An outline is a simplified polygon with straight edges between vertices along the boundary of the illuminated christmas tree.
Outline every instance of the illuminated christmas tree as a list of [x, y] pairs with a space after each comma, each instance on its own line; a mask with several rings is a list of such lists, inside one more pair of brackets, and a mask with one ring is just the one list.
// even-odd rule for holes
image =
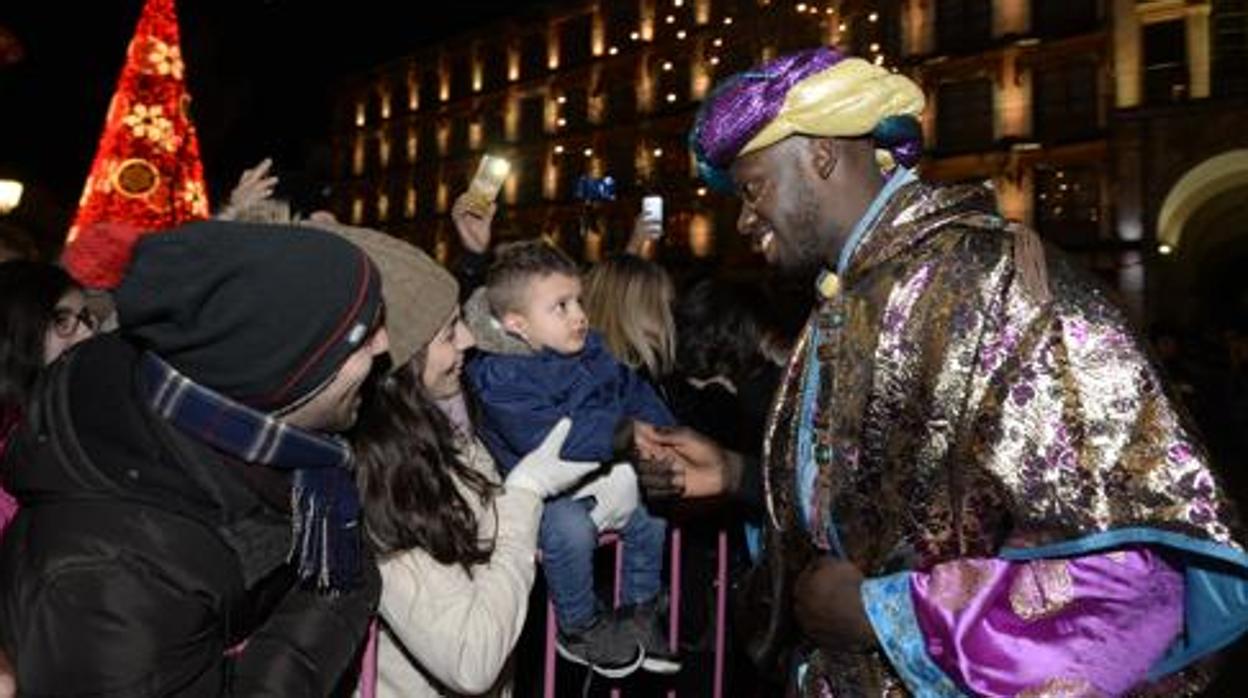
[[104, 129], [66, 244], [64, 259], [67, 269], [87, 287], [108, 288], [118, 283], [129, 258], [129, 247], [135, 237], [210, 215], [196, 133], [190, 117], [190, 97], [186, 87], [174, 0], [147, 0], [128, 48], [126, 60], [108, 110]]

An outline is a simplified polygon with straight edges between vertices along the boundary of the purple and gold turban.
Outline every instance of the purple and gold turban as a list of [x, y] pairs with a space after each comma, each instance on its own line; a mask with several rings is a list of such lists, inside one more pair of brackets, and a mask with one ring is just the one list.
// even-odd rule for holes
[[917, 118], [924, 106], [923, 90], [910, 79], [858, 58], [847, 57], [829, 48], [816, 48], [779, 57], [759, 68], [731, 76], [717, 87], [700, 108], [690, 139], [703, 179], [720, 190], [732, 190], [727, 168], [740, 156], [769, 146], [795, 134], [825, 137], [855, 137], [869, 135], [875, 138], [879, 162], [886, 171], [898, 164], [909, 167], [917, 163], [922, 151], [921, 126]]

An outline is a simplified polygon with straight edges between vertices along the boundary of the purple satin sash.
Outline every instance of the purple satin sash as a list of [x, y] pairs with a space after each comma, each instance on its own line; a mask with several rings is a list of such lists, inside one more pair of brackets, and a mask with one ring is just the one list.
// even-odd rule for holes
[[962, 559], [939, 565], [927, 572], [911, 574], [911, 590], [916, 614], [930, 658], [952, 679], [975, 694], [989, 696], [1044, 695], [1120, 695], [1139, 683], [1183, 629], [1184, 584], [1182, 574], [1150, 548], [1133, 548], [1075, 558], [1012, 562], [996, 559]]

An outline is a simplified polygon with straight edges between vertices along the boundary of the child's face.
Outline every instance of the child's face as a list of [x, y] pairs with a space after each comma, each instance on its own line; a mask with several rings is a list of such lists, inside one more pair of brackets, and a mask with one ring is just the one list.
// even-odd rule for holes
[[562, 354], [574, 354], [584, 347], [588, 329], [588, 321], [581, 304], [581, 283], [579, 277], [554, 273], [532, 278], [528, 284], [523, 312], [507, 312], [503, 321], [507, 329], [522, 338], [535, 350], [547, 348]]

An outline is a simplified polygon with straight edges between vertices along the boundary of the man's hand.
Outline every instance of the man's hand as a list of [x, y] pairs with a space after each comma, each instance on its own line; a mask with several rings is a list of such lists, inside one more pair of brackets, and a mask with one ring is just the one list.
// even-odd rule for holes
[[715, 441], [687, 427], [662, 428], [637, 421], [634, 433], [635, 443], [639, 456], [637, 467], [642, 487], [653, 497], [680, 495], [687, 498], [708, 497], [734, 493], [739, 485], [742, 465], [740, 455], [722, 448]]
[[877, 645], [876, 637], [863, 607], [860, 591], [864, 577], [854, 564], [833, 557], [823, 556], [811, 562], [796, 580], [794, 588], [794, 614], [803, 632], [820, 647], [835, 651], [865, 651]]
[[0, 698], [15, 698], [17, 694], [15, 672], [7, 657], [4, 652], [0, 649]]
[[471, 252], [481, 255], [488, 250], [491, 239], [491, 225], [497, 210], [497, 204], [493, 202], [484, 205], [480, 199], [465, 192], [457, 197], [452, 207], [451, 216], [462, 245]]

